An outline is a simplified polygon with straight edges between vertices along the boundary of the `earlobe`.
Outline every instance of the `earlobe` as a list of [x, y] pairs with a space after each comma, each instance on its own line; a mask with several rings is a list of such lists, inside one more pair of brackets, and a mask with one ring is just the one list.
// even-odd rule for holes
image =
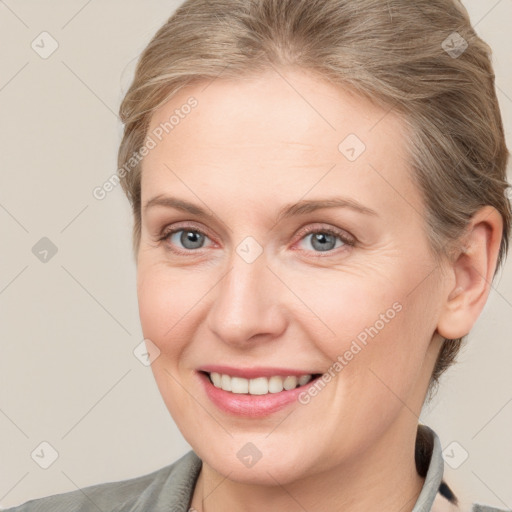
[[458, 339], [469, 333], [486, 303], [490, 290], [496, 267], [503, 227], [503, 221], [498, 211], [494, 207], [486, 206], [476, 213], [469, 224], [464, 246], [452, 264], [450, 271], [454, 274], [441, 309], [437, 328], [437, 332], [446, 339]]

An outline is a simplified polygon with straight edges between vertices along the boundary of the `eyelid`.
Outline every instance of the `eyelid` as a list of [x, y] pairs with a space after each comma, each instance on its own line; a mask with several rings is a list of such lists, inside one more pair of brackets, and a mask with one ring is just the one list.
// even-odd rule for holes
[[357, 241], [353, 236], [344, 230], [331, 226], [321, 224], [317, 223], [318, 224], [310, 224], [305, 227], [298, 232], [296, 236], [298, 241], [302, 240], [308, 234], [320, 232], [324, 233], [328, 233], [340, 238], [345, 244], [350, 245], [354, 245]]
[[197, 231], [211, 238], [212, 238], [208, 230], [195, 221], [180, 221], [170, 224], [164, 225], [161, 229], [157, 236], [162, 237], [166, 236], [174, 232], [188, 229], [192, 231]]

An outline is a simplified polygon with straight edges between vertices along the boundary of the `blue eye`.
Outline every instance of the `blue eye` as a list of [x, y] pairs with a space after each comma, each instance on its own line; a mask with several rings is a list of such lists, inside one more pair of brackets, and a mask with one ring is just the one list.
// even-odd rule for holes
[[[331, 228], [308, 227], [300, 239], [298, 243], [309, 245], [309, 247], [301, 247], [304, 251], [318, 253], [328, 253], [345, 246], [355, 246], [355, 241], [343, 232], [339, 232]], [[186, 226], [178, 229], [168, 230], [159, 237], [159, 240], [166, 242], [167, 248], [172, 251], [183, 254], [193, 252], [199, 249], [205, 248], [212, 244], [211, 239], [202, 231], [192, 226], [188, 227]]]
[[311, 246], [318, 251], [328, 251], [336, 248], [336, 243], [339, 238], [333, 235], [322, 232], [315, 232], [317, 233], [312, 233], [306, 236], [304, 240], [310, 239]]
[[205, 240], [209, 239], [205, 234], [200, 231], [196, 229], [188, 229], [184, 228], [167, 233], [163, 238], [169, 240], [171, 244], [176, 245], [181, 249], [180, 244], [185, 250], [190, 251], [202, 248]]
[[[310, 228], [307, 234], [301, 238], [300, 243], [308, 241], [308, 245], [313, 248], [313, 252], [328, 252], [343, 246], [353, 246], [356, 242], [341, 232], [339, 232], [329, 229], [318, 229], [314, 230]], [[304, 250], [312, 250], [307, 248]]]

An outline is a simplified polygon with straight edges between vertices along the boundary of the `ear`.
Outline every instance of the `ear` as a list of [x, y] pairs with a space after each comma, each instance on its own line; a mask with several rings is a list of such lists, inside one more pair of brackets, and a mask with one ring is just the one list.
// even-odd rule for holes
[[484, 307], [488, 297], [497, 263], [497, 258], [502, 238], [503, 222], [501, 215], [494, 207], [487, 205], [479, 210], [472, 218], [468, 226], [464, 242], [455, 255], [453, 262], [449, 264], [448, 274], [451, 278], [447, 280], [448, 285], [438, 321], [437, 330], [442, 337], [449, 339], [458, 339], [469, 333]]

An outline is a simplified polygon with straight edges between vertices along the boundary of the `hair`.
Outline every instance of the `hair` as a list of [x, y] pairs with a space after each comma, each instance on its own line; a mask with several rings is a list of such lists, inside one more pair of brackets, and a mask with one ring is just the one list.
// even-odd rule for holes
[[[120, 118], [125, 125], [118, 155], [118, 175], [134, 212], [133, 249], [137, 259], [141, 233], [141, 160], [132, 158], [144, 144], [152, 114], [184, 87], [223, 76], [229, 79], [239, 79], [267, 71], [271, 68], [297, 67], [354, 92], [399, 114], [408, 128], [406, 143], [410, 160], [411, 175], [425, 202], [425, 230], [431, 251], [437, 263], [457, 253], [471, 217], [483, 206], [491, 205], [502, 215], [503, 230], [494, 277], [503, 263], [508, 249], [512, 215], [506, 173], [508, 154], [495, 86], [490, 47], [475, 33], [466, 10], [458, 0], [236, 0], [186, 0], [157, 32], [140, 56], [133, 81], [120, 106]], [[465, 337], [444, 341], [431, 378], [429, 391], [435, 388], [442, 373], [453, 363]]]

